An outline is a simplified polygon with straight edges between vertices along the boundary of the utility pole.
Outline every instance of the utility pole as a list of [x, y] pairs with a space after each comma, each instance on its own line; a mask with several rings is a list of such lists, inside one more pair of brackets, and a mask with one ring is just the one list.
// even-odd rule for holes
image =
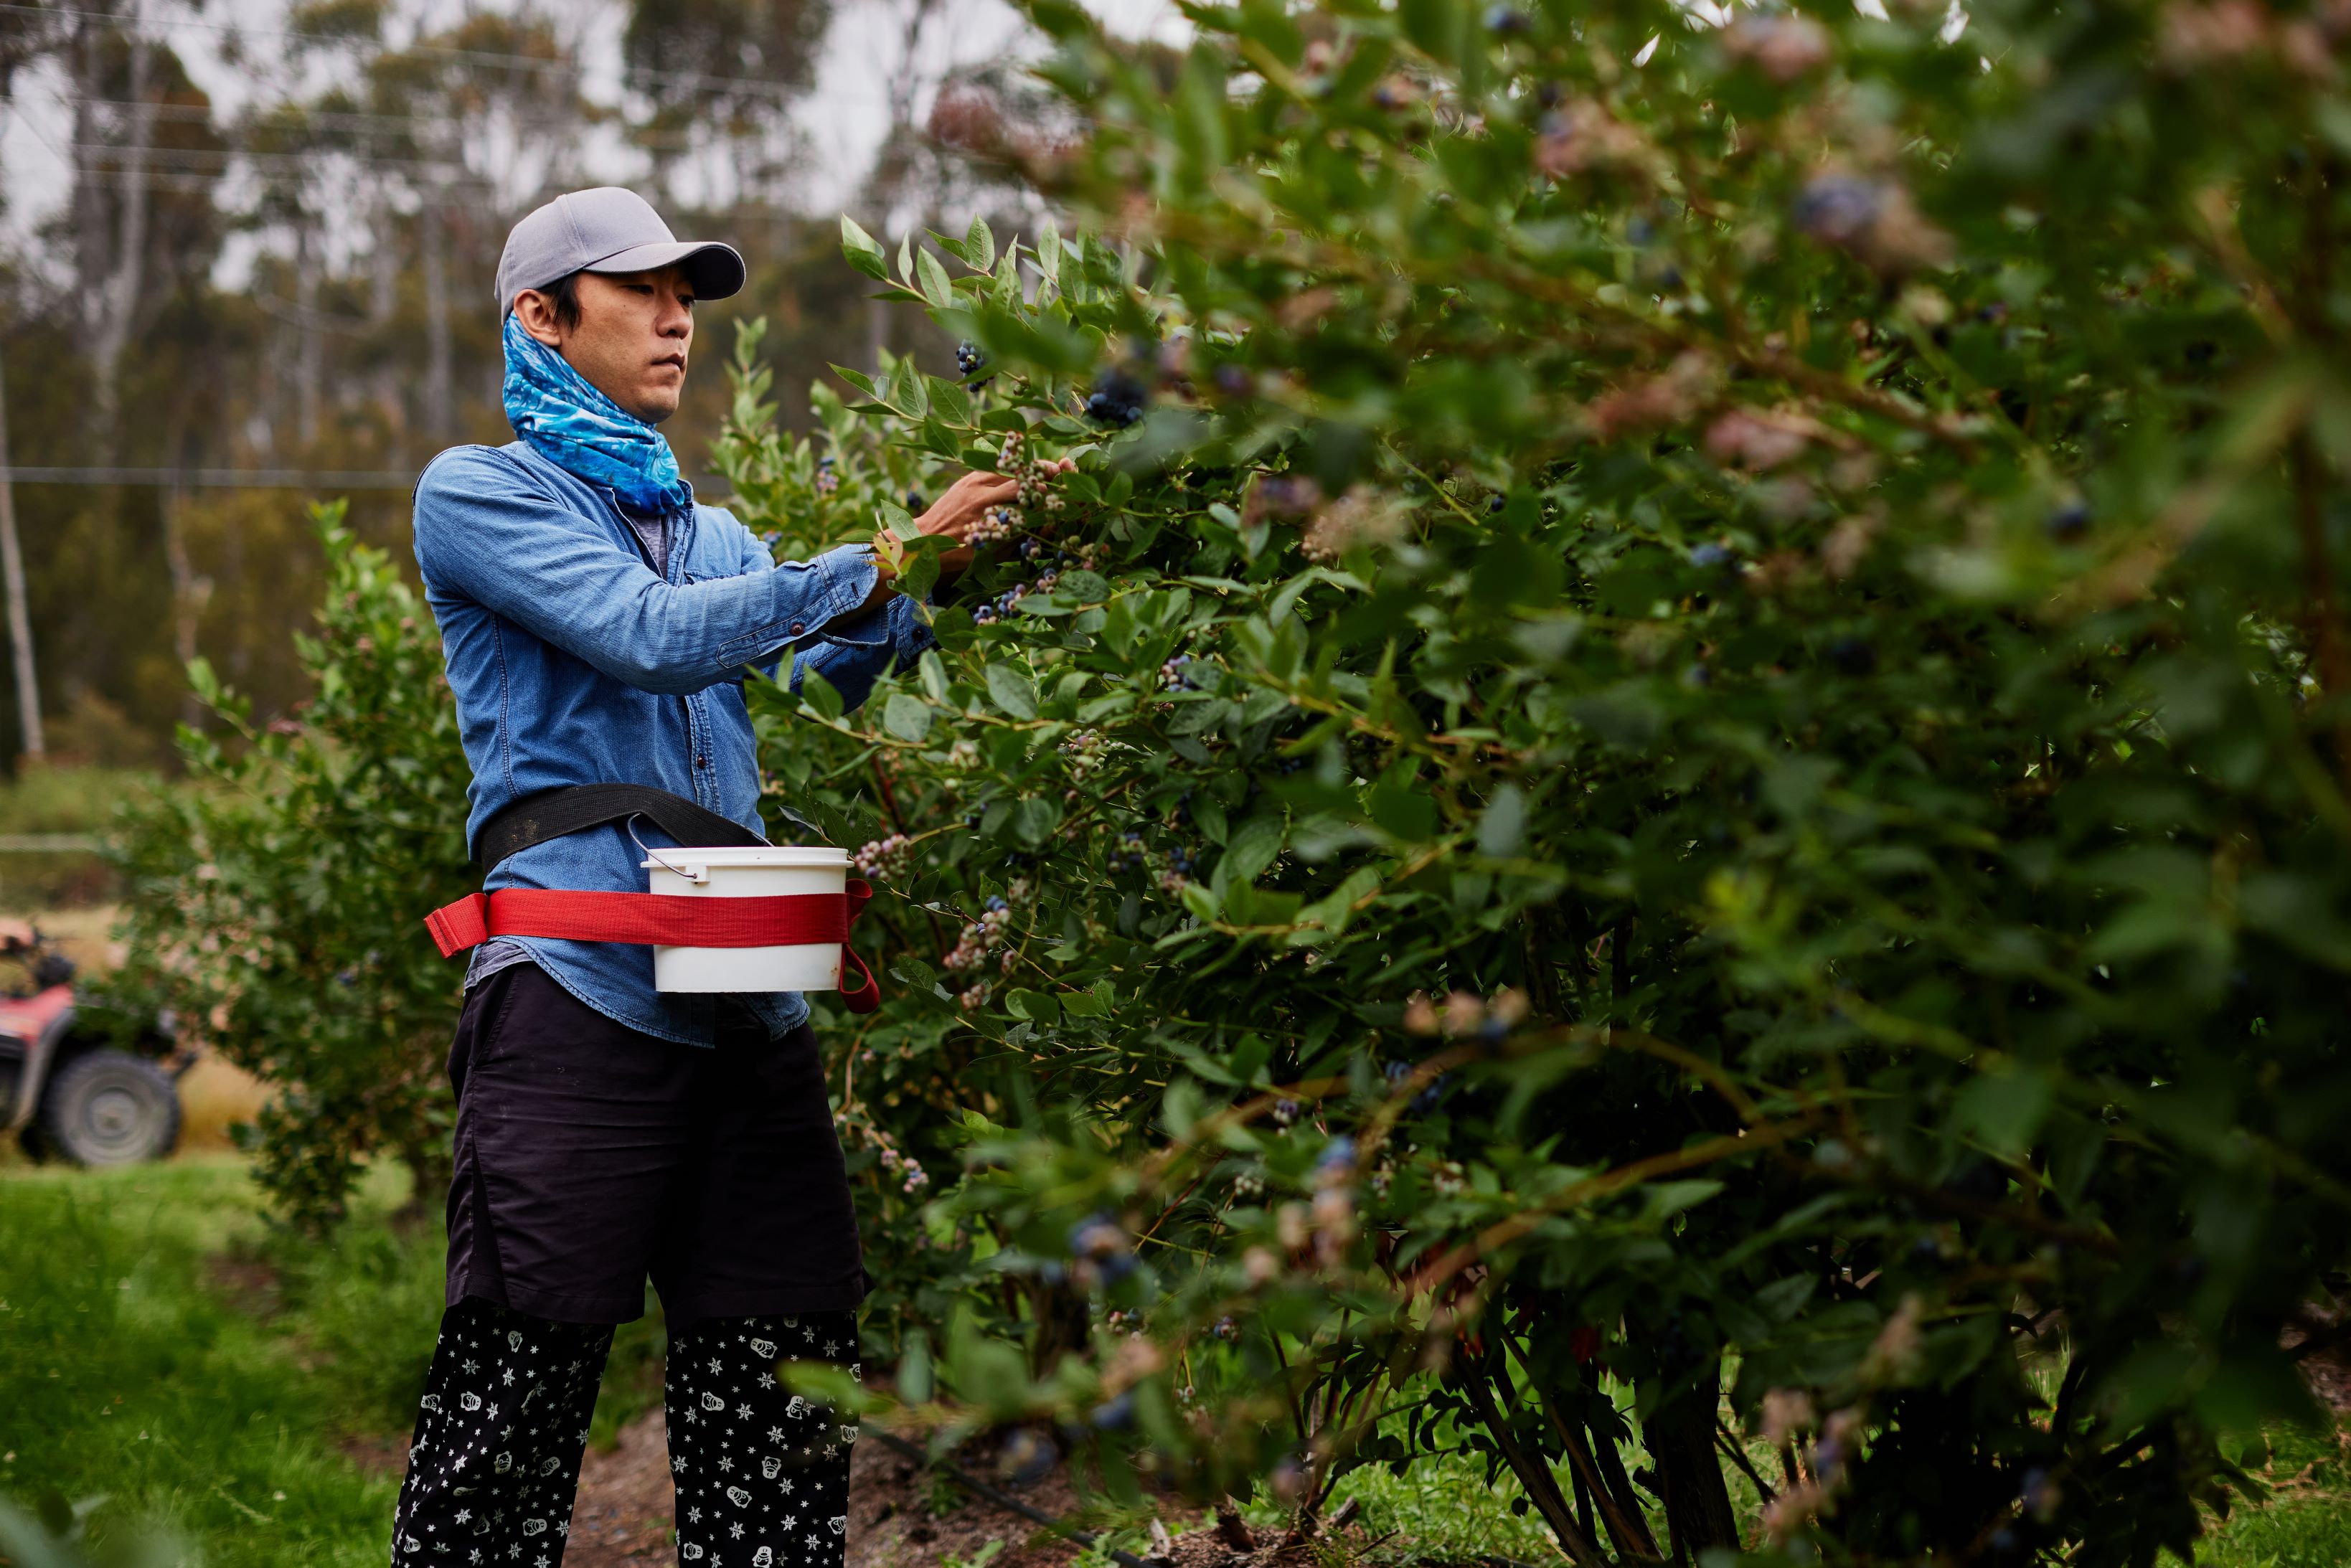
[[5, 363], [0, 361], [0, 586], [5, 586], [6, 618], [12, 653], [25, 757], [37, 762], [46, 757], [24, 569], [13, 499], [13, 485], [5, 392]]

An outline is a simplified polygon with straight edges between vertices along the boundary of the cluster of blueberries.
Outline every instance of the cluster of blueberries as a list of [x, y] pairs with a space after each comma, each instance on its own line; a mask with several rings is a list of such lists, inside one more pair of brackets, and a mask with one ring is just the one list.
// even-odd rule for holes
[[[1413, 1114], [1424, 1114], [1437, 1107], [1447, 1082], [1449, 1074], [1440, 1073], [1415, 1094], [1409, 1103], [1408, 1109]], [[1384, 1067], [1384, 1075], [1389, 1084], [1395, 1085], [1404, 1081], [1412, 1071], [1411, 1064], [1399, 1061], [1391, 1061]]]
[[1192, 663], [1192, 655], [1177, 654], [1165, 661], [1161, 667], [1162, 689], [1173, 690], [1185, 689], [1197, 689], [1188, 674], [1186, 667]]
[[987, 363], [987, 354], [975, 344], [965, 341], [958, 344], [955, 351], [955, 358], [958, 375], [966, 379], [967, 384], [976, 384], [971, 381]]
[[971, 612], [975, 624], [992, 624], [1009, 615], [1016, 605], [1030, 590], [1027, 583], [1016, 583], [1011, 588], [975, 607]]
[[1140, 869], [1144, 865], [1147, 856], [1144, 837], [1140, 831], [1129, 831], [1122, 835], [1119, 847], [1105, 859], [1105, 873], [1114, 875], [1129, 871]]
[[1085, 411], [1088, 417], [1101, 423], [1122, 428], [1131, 425], [1141, 417], [1147, 395], [1145, 388], [1133, 375], [1114, 369], [1102, 372], [1090, 392]]

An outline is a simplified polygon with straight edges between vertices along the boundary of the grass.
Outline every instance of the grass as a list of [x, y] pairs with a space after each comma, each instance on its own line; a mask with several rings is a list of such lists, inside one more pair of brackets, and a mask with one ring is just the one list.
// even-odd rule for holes
[[[90, 1515], [93, 1537], [123, 1541], [160, 1525], [209, 1568], [382, 1563], [395, 1484], [362, 1460], [404, 1445], [441, 1308], [441, 1239], [434, 1223], [403, 1235], [388, 1221], [406, 1196], [397, 1171], [371, 1176], [348, 1227], [328, 1246], [303, 1244], [266, 1225], [240, 1161], [218, 1156], [105, 1172], [0, 1166], [0, 1498], [28, 1507], [102, 1498]], [[1376, 1466], [1349, 1475], [1332, 1501], [1353, 1496], [1384, 1559], [1559, 1561], [1539, 1520], [1510, 1509], [1516, 1488], [1506, 1473], [1491, 1485], [1474, 1454], [1447, 1454], [1397, 1477]], [[2337, 1568], [2351, 1562], [2351, 1459], [2337, 1434], [2277, 1432], [2247, 1463], [2275, 1493], [2268, 1506], [2240, 1510], [2197, 1554], [2214, 1568]], [[662, 1321], [653, 1310], [618, 1334], [590, 1438], [599, 1446], [661, 1396]], [[1253, 1527], [1279, 1528], [1280, 1511], [1261, 1500], [1246, 1510]], [[1137, 1549], [1142, 1532], [1120, 1529], [1102, 1543]]]
[[[123, 1540], [158, 1525], [208, 1566], [381, 1563], [396, 1489], [379, 1458], [405, 1445], [442, 1308], [442, 1241], [436, 1223], [402, 1235], [388, 1220], [406, 1195], [399, 1172], [378, 1170], [331, 1245], [307, 1245], [266, 1224], [241, 1160], [218, 1156], [108, 1171], [0, 1167], [0, 1496], [29, 1508], [51, 1493], [69, 1503], [103, 1496], [89, 1522], [93, 1538]], [[660, 1400], [664, 1337], [658, 1312], [619, 1331], [590, 1442], [609, 1448], [619, 1427]]]
[[293, 1343], [206, 1288], [207, 1260], [252, 1226], [242, 1168], [228, 1163], [187, 1163], [111, 1172], [14, 1171], [0, 1180], [0, 1490], [29, 1503], [51, 1492], [70, 1500], [104, 1496], [90, 1522], [93, 1538], [120, 1537], [156, 1523], [217, 1565], [380, 1563], [394, 1490], [391, 1480], [364, 1474], [337, 1447], [338, 1422], [326, 1381], [307, 1374]]

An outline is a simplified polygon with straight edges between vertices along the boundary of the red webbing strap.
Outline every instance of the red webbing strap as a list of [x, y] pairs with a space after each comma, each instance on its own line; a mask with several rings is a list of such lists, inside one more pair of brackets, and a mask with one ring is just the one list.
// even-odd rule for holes
[[[745, 947], [837, 942], [842, 946], [842, 1001], [852, 1012], [870, 1012], [879, 1005], [878, 984], [847, 942], [849, 927], [872, 893], [864, 880], [851, 878], [842, 894], [816, 894], [716, 898], [673, 894], [520, 889], [473, 894], [429, 915], [425, 922], [444, 958], [496, 936], [537, 936], [576, 940], [706, 947]], [[852, 967], [860, 983], [848, 984]]]

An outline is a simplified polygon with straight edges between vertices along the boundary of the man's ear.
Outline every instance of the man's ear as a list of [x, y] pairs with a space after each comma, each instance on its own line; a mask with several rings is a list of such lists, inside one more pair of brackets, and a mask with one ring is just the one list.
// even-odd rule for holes
[[514, 312], [527, 334], [545, 346], [560, 350], [562, 344], [562, 335], [558, 324], [554, 301], [550, 296], [535, 289], [524, 289], [517, 297]]

